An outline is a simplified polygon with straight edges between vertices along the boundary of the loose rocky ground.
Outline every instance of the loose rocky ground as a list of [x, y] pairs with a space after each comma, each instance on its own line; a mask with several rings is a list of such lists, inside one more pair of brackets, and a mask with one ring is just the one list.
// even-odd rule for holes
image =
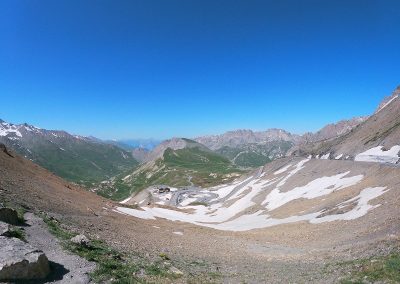
[[96, 265], [74, 254], [68, 252], [63, 248], [58, 240], [48, 230], [47, 226], [40, 217], [36, 216], [32, 213], [28, 213], [24, 215], [28, 226], [25, 227], [26, 239], [30, 244], [44, 252], [50, 262], [50, 265], [52, 269], [52, 273], [46, 281], [43, 282], [48, 283], [80, 283], [84, 284], [90, 282], [89, 273], [95, 269]]

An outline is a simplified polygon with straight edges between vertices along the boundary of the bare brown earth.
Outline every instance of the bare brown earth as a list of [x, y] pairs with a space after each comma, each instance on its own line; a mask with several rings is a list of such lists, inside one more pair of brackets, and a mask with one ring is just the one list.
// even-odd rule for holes
[[[153, 220], [143, 220], [113, 212], [115, 203], [68, 183], [29, 161], [13, 154], [14, 158], [0, 150], [0, 201], [24, 207], [33, 212], [45, 211], [67, 224], [92, 237], [102, 239], [115, 248], [145, 255], [150, 259], [155, 258], [162, 252], [166, 253], [178, 268], [184, 272], [184, 276], [176, 281], [184, 283], [190, 279], [195, 282], [256, 283], [337, 283], [344, 272], [336, 269], [326, 269], [326, 265], [365, 256], [380, 254], [399, 244], [400, 220], [399, 194], [400, 186], [400, 168], [376, 164], [339, 161], [312, 160], [310, 166], [293, 180], [289, 180], [287, 186], [305, 184], [322, 172], [326, 175], [333, 174], [351, 168], [352, 174], [363, 173], [366, 177], [362, 186], [387, 186], [391, 189], [373, 202], [383, 204], [361, 218], [350, 221], [339, 221], [317, 224], [302, 222], [243, 232], [226, 232], [179, 222], [172, 222], [161, 219]], [[289, 162], [285, 159], [269, 164], [264, 170], [274, 170]], [[310, 206], [302, 204], [293, 204], [284, 212], [273, 213], [287, 215], [292, 210], [299, 211], [294, 207]], [[183, 235], [173, 234], [181, 231]]]

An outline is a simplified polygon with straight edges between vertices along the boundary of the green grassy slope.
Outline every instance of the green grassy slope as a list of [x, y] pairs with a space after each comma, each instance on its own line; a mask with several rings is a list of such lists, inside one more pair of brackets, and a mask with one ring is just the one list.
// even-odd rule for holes
[[193, 185], [204, 187], [212, 186], [230, 181], [242, 172], [226, 158], [207, 149], [202, 147], [195, 147], [191, 147], [178, 150], [166, 149], [162, 158], [155, 161], [144, 164], [134, 172], [130, 174], [121, 175], [115, 179], [110, 185], [103, 185], [98, 191], [99, 194], [116, 200], [120, 200], [126, 198], [131, 194], [152, 185], [163, 184], [171, 186], [180, 187]]
[[129, 169], [136, 167], [138, 163], [130, 153], [112, 145], [91, 142], [83, 140], [67, 140], [59, 139], [56, 143], [52, 141], [41, 139], [37, 139], [31, 143], [15, 149], [20, 154], [26, 156], [36, 163], [57, 175], [69, 181], [78, 183], [87, 186], [107, 179]]
[[247, 144], [236, 147], [235, 148], [226, 146], [219, 149], [216, 152], [224, 156], [230, 160], [236, 165], [240, 167], [249, 168], [253, 168], [265, 165], [267, 163], [272, 161], [285, 155], [288, 150], [293, 146], [293, 143], [286, 141], [274, 141], [264, 144]]

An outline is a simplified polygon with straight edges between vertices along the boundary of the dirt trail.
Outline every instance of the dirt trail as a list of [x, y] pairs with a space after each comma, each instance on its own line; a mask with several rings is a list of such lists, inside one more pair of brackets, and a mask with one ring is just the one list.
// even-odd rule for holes
[[94, 270], [96, 265], [76, 255], [74, 255], [64, 250], [58, 241], [48, 230], [46, 225], [43, 220], [32, 213], [26, 213], [24, 217], [28, 226], [25, 227], [26, 237], [27, 241], [33, 246], [43, 251], [47, 256], [51, 264], [52, 270], [52, 274], [44, 281], [41, 283], [75, 283], [83, 284], [90, 283], [89, 273]]

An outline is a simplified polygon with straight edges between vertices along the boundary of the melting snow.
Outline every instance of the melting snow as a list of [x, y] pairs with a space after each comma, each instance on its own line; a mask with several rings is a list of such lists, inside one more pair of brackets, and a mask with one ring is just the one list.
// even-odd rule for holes
[[[189, 213], [171, 209], [155, 207], [142, 207], [141, 210], [122, 207], [117, 207], [114, 211], [149, 220], [159, 218], [190, 223], [201, 226], [213, 228], [220, 230], [243, 231], [302, 221], [307, 221], [311, 223], [319, 223], [340, 220], [352, 220], [362, 216], [379, 205], [370, 205], [369, 201], [387, 192], [384, 187], [367, 188], [363, 190], [355, 197], [336, 205], [339, 208], [352, 204], [353, 208], [346, 213], [328, 215], [320, 217], [323, 211], [300, 215], [295, 215], [280, 219], [273, 218], [267, 213], [297, 199], [312, 199], [328, 195], [336, 191], [345, 189], [355, 185], [363, 179], [363, 175], [349, 176], [350, 172], [341, 173], [333, 176], [317, 178], [304, 186], [294, 188], [286, 192], [281, 192], [280, 187], [284, 185], [288, 179], [304, 168], [305, 164], [310, 159], [305, 159], [294, 165], [294, 169], [290, 171], [283, 177], [278, 177], [271, 179], [262, 179], [259, 173], [244, 180], [233, 183], [226, 186], [220, 186], [208, 189], [200, 190], [198, 194], [189, 194], [187, 199], [180, 203], [180, 209], [190, 209]], [[219, 195], [207, 206], [193, 206], [187, 205], [199, 198], [211, 194]], [[268, 193], [261, 205], [255, 202], [254, 198], [264, 193]], [[177, 235], [182, 232], [172, 232]], [[275, 187], [269, 192], [271, 186]], [[286, 166], [286, 171], [291, 167]], [[257, 211], [252, 210], [257, 206]]]
[[386, 187], [373, 187], [367, 188], [362, 190], [359, 195], [344, 202], [338, 205], [341, 206], [349, 204], [353, 202], [357, 202], [357, 205], [351, 210], [345, 213], [341, 214], [329, 215], [319, 218], [315, 218], [309, 222], [313, 223], [318, 223], [334, 221], [339, 220], [351, 220], [356, 219], [365, 215], [370, 210], [378, 207], [381, 205], [370, 205], [369, 202], [371, 200], [378, 197], [386, 192]]
[[338, 160], [343, 157], [343, 154], [340, 154], [336, 156], [335, 159]]
[[326, 154], [322, 156], [321, 155], [321, 159], [325, 159], [325, 160], [329, 159], [330, 153], [328, 153]]
[[128, 198], [118, 203], [124, 204], [128, 202], [130, 199], [131, 201], [131, 197], [128, 197]]
[[289, 191], [285, 192], [280, 192], [278, 188], [274, 188], [262, 204], [267, 204], [266, 208], [271, 211], [280, 207], [291, 201], [301, 198], [311, 199], [326, 195], [338, 190], [355, 185], [363, 179], [363, 175], [359, 175], [351, 177], [345, 178], [350, 172], [346, 172], [344, 173], [329, 177], [324, 177], [316, 179], [312, 181], [306, 185], [302, 187], [297, 187]]
[[274, 172], [274, 175], [278, 175], [283, 173], [287, 171], [292, 165], [293, 164], [288, 164], [288, 165]]
[[391, 148], [391, 149], [387, 151], [383, 151], [383, 146], [378, 146], [370, 149], [364, 152], [359, 154], [355, 157], [355, 161], [371, 162], [386, 163], [392, 163], [394, 164], [398, 162], [400, 158], [398, 155], [400, 151], [400, 145], [396, 145]]
[[277, 186], [279, 187], [284, 185], [288, 179], [294, 175], [302, 169], [304, 168], [304, 164], [310, 160], [311, 159], [306, 159], [301, 161], [297, 164], [295, 169], [289, 172], [289, 173]]
[[[155, 219], [153, 215], [151, 212], [139, 210], [123, 207], [117, 207], [117, 210], [114, 211], [119, 212], [121, 212], [125, 214], [130, 215], [143, 219]], [[146, 210], [148, 208], [142, 208]]]

